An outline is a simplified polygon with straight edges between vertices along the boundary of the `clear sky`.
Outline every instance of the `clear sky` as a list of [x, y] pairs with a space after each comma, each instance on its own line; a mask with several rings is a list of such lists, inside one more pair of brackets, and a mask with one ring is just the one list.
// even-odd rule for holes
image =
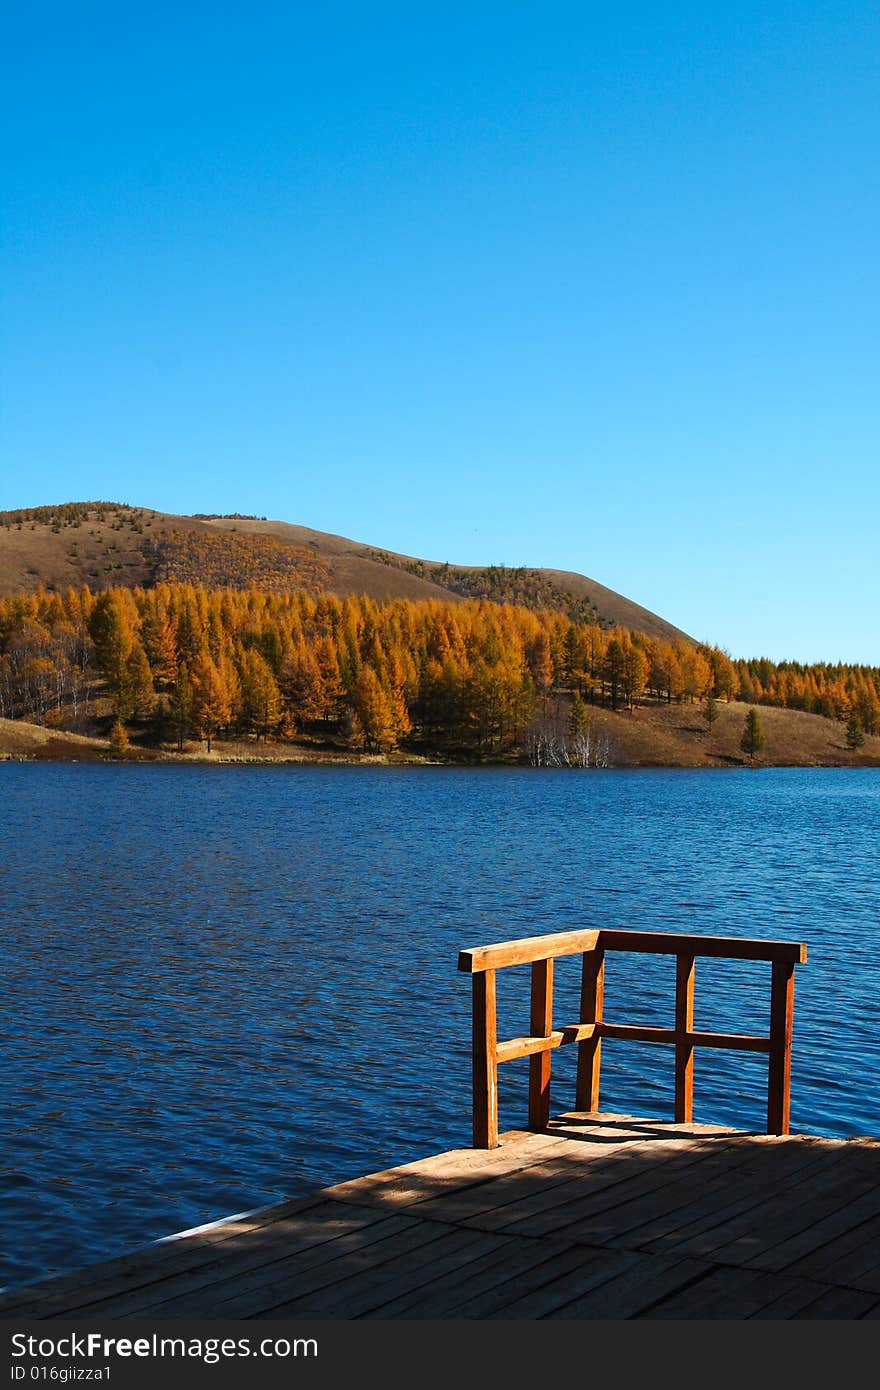
[[2, 62], [4, 118], [1, 508], [103, 497], [175, 512], [240, 511], [288, 520], [438, 561], [559, 567], [585, 573], [737, 656], [880, 662], [878, 567], [880, 364], [880, 11], [873, 2], [533, 4], [262, 3], [89, 4], [8, 8]]

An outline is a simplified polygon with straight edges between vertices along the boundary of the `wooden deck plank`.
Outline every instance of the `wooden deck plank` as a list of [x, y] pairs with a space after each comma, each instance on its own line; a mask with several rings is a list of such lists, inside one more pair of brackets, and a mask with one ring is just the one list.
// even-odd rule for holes
[[[482, 1239], [496, 1243], [483, 1254], [449, 1274], [435, 1278], [429, 1286], [408, 1290], [365, 1316], [372, 1318], [408, 1318], [429, 1319], [449, 1316], [501, 1282], [534, 1265], [536, 1258], [536, 1243], [520, 1238], [512, 1238], [486, 1233]], [[542, 1242], [540, 1248], [542, 1257], [551, 1260], [571, 1250], [571, 1246], [564, 1242]]]
[[431, 1283], [433, 1269], [442, 1274], [463, 1267], [485, 1248], [486, 1237], [457, 1227], [438, 1235], [440, 1228], [425, 1222], [422, 1243], [412, 1242], [411, 1247], [390, 1258], [363, 1269], [355, 1267], [334, 1283], [267, 1307], [256, 1316], [262, 1317], [359, 1318], [375, 1312], [411, 1288], [424, 1288]]
[[580, 1261], [538, 1287], [521, 1293], [510, 1302], [504, 1302], [487, 1316], [493, 1319], [516, 1320], [530, 1320], [559, 1317], [561, 1310], [576, 1298], [607, 1284], [628, 1271], [631, 1265], [639, 1261], [639, 1257], [629, 1252], [608, 1250], [597, 1247], [580, 1247]]
[[[732, 1162], [727, 1171], [707, 1183], [701, 1183], [691, 1200], [679, 1213], [664, 1211], [628, 1232], [626, 1238], [638, 1243], [640, 1248], [657, 1253], [677, 1253], [697, 1254], [695, 1246], [686, 1244], [736, 1216], [761, 1204], [779, 1184], [778, 1169], [775, 1176], [765, 1173], [763, 1183], [757, 1170], [763, 1162], [763, 1155], [756, 1165], [754, 1148], [741, 1150], [742, 1161]], [[785, 1163], [784, 1178], [786, 1184], [798, 1179], [816, 1163], [824, 1160], [823, 1151], [805, 1149], [793, 1150]], [[775, 1137], [768, 1137], [764, 1142], [771, 1144], [788, 1143]]]
[[588, 1278], [592, 1261], [598, 1261], [606, 1252], [585, 1252], [582, 1247], [569, 1246], [564, 1250], [548, 1256], [543, 1243], [530, 1242], [534, 1257], [529, 1265], [513, 1270], [482, 1292], [450, 1306], [445, 1315], [471, 1320], [491, 1318], [502, 1310], [526, 1298], [536, 1299], [541, 1289], [569, 1275]]
[[341, 1182], [323, 1190], [322, 1195], [358, 1204], [377, 1199], [398, 1206], [406, 1206], [434, 1198], [440, 1190], [455, 1190], [483, 1183], [496, 1176], [541, 1162], [550, 1155], [568, 1153], [567, 1135], [550, 1132], [543, 1134], [513, 1131], [500, 1136], [500, 1147], [492, 1150], [459, 1149], [380, 1172]]
[[68, 1314], [77, 1317], [110, 1313], [114, 1316], [168, 1315], [171, 1309], [175, 1317], [188, 1316], [191, 1309], [203, 1306], [207, 1300], [218, 1305], [225, 1291], [270, 1281], [295, 1263], [298, 1269], [312, 1269], [330, 1263], [352, 1248], [362, 1249], [418, 1227], [420, 1223], [402, 1214], [373, 1212], [373, 1220], [346, 1220], [344, 1209], [336, 1217], [333, 1203], [317, 1212], [313, 1227], [290, 1238], [281, 1233], [281, 1238], [254, 1250], [247, 1248], [204, 1266], [189, 1274], [156, 1281], [123, 1295], [116, 1293]]
[[705, 1267], [698, 1262], [663, 1258], [618, 1250], [617, 1254], [627, 1256], [628, 1263], [610, 1277], [581, 1292], [558, 1308], [554, 1315], [561, 1320], [588, 1319], [631, 1319], [663, 1297], [689, 1284], [703, 1273]]
[[806, 1237], [806, 1248], [811, 1248], [811, 1232], [814, 1226], [837, 1213], [844, 1213], [853, 1198], [862, 1196], [870, 1180], [866, 1180], [865, 1187], [853, 1192], [852, 1182], [846, 1175], [831, 1171], [804, 1184], [797, 1194], [792, 1193], [778, 1201], [762, 1221], [756, 1224], [753, 1218], [738, 1221], [734, 1232], [728, 1227], [724, 1240], [718, 1239], [720, 1231], [715, 1236], [717, 1243], [711, 1248], [712, 1259], [774, 1270], [784, 1269], [787, 1262], [787, 1251], [793, 1249], [803, 1252], [804, 1244], [797, 1241], [797, 1237]]
[[667, 1248], [695, 1257], [743, 1265], [760, 1250], [777, 1243], [790, 1233], [790, 1224], [813, 1220], [814, 1205], [827, 1183], [836, 1183], [840, 1150], [821, 1147], [801, 1183], [803, 1151], [796, 1140], [778, 1140], [778, 1160], [770, 1161], [763, 1156], [755, 1176], [731, 1194], [732, 1200], [726, 1211], [699, 1223], [699, 1229], [667, 1241]]
[[[865, 1221], [872, 1217], [880, 1217], [880, 1187], [873, 1180], [860, 1194], [849, 1189], [841, 1189], [842, 1203], [824, 1216], [803, 1225], [790, 1236], [748, 1262], [752, 1267], [777, 1270], [787, 1268], [805, 1255], [826, 1249], [835, 1241], [863, 1227]], [[847, 1268], [846, 1273], [848, 1283], [851, 1270]]]
[[873, 1270], [880, 1262], [880, 1215], [868, 1219], [837, 1236], [827, 1244], [811, 1251], [790, 1263], [788, 1273], [836, 1282], [839, 1275], [859, 1276]]
[[764, 1278], [770, 1280], [790, 1280], [790, 1287], [779, 1292], [775, 1298], [747, 1316], [754, 1320], [791, 1320], [809, 1308], [816, 1300], [820, 1292], [825, 1290], [830, 1286], [817, 1283], [811, 1279], [792, 1277], [786, 1274], [781, 1276], [765, 1275]]
[[825, 1291], [813, 1302], [793, 1315], [797, 1319], [844, 1319], [849, 1320], [860, 1319], [872, 1310], [876, 1303], [876, 1295], [862, 1291], [839, 1287], [835, 1287]]
[[[398, 1218], [393, 1229], [381, 1232], [375, 1240], [362, 1239], [362, 1232], [355, 1232], [302, 1254], [294, 1254], [269, 1266], [255, 1269], [244, 1278], [221, 1279], [210, 1289], [213, 1316], [225, 1318], [248, 1318], [257, 1316], [300, 1297], [318, 1297], [322, 1290], [357, 1273], [362, 1276], [408, 1251], [416, 1250], [422, 1252], [434, 1242], [441, 1240], [446, 1233], [440, 1224]], [[174, 1300], [174, 1316], [196, 1317], [201, 1300], [196, 1292], [190, 1299]], [[162, 1316], [161, 1304], [149, 1310], [152, 1316]]]
[[[646, 1320], [659, 1320], [701, 1318], [745, 1317], [770, 1301], [778, 1294], [779, 1289], [760, 1289], [768, 1276], [756, 1276], [753, 1272], [731, 1266], [704, 1267], [704, 1274], [687, 1286], [659, 1300], [641, 1315]], [[738, 1313], [729, 1311], [738, 1306], [746, 1310]]]
[[[441, 1194], [420, 1204], [419, 1211], [421, 1215], [475, 1222], [483, 1229], [500, 1227], [513, 1219], [526, 1207], [539, 1210], [556, 1205], [567, 1196], [583, 1190], [584, 1164], [579, 1155], [568, 1150], [541, 1163], [508, 1173], [481, 1185], [462, 1191]], [[635, 1138], [610, 1145], [590, 1161], [590, 1184], [598, 1190], [608, 1184], [624, 1181], [627, 1176], [626, 1165], [618, 1161], [623, 1150], [638, 1143]], [[644, 1160], [636, 1160], [640, 1168]]]
[[880, 1144], [805, 1136], [775, 1137], [617, 1115], [571, 1113], [552, 1120], [546, 1132], [508, 1131], [495, 1151], [456, 1150], [341, 1183], [309, 1196], [240, 1215], [99, 1265], [0, 1296], [0, 1314], [40, 1318], [270, 1318], [274, 1317], [523, 1319], [622, 1318], [872, 1318], [880, 1314]]
[[640, 1145], [633, 1147], [597, 1179], [584, 1180], [584, 1174], [575, 1178], [564, 1188], [557, 1188], [545, 1198], [541, 1193], [522, 1205], [522, 1210], [512, 1209], [498, 1228], [512, 1234], [546, 1235], [564, 1228], [570, 1236], [575, 1232], [583, 1239], [595, 1239], [603, 1229], [619, 1230], [618, 1219], [613, 1214], [646, 1198], [655, 1198], [658, 1191], [664, 1191], [702, 1162], [708, 1162], [711, 1152], [698, 1141], [681, 1140], [665, 1146], [653, 1146], [648, 1155]]

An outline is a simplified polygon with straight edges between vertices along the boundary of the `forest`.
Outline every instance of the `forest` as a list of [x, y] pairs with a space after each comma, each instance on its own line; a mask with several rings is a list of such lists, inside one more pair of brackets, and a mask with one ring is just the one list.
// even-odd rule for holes
[[804, 710], [857, 724], [866, 734], [880, 731], [880, 669], [866, 667], [735, 660], [720, 648], [654, 639], [634, 631], [573, 622], [563, 613], [479, 600], [386, 602], [322, 593], [219, 589], [184, 583], [161, 583], [151, 589], [115, 587], [94, 594], [87, 588], [0, 597], [0, 716], [80, 731], [99, 719], [158, 747], [242, 736], [258, 740], [310, 737], [369, 753], [410, 747], [468, 759], [523, 755], [540, 722], [562, 717], [572, 750], [589, 747], [590, 708], [598, 705], [624, 712], [646, 702], [744, 702]]

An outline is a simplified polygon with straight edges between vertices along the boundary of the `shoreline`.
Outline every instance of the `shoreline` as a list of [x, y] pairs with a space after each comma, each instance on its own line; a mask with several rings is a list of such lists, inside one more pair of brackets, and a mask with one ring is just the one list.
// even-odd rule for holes
[[880, 759], [871, 757], [848, 761], [814, 761], [758, 760], [754, 762], [719, 759], [713, 762], [695, 763], [654, 760], [613, 763], [605, 767], [537, 766], [524, 759], [456, 759], [415, 755], [396, 756], [383, 754], [321, 755], [298, 754], [265, 756], [237, 754], [182, 754], [163, 752], [123, 755], [101, 750], [90, 751], [84, 755], [70, 754], [11, 753], [0, 751], [0, 763], [74, 765], [101, 764], [110, 765], [237, 766], [384, 767], [436, 767], [474, 770], [489, 769], [510, 769], [540, 772], [613, 772], [674, 770], [707, 772], [730, 771], [746, 771], [757, 772], [776, 769], [829, 770], [880, 769]]

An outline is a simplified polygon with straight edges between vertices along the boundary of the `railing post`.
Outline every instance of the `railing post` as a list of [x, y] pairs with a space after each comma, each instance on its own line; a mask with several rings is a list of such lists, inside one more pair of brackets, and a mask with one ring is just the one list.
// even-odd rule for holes
[[[599, 1110], [601, 1051], [601, 1037], [595, 1036], [578, 1044], [578, 1055], [575, 1108], [579, 1111], [593, 1112]], [[603, 1015], [604, 993], [604, 951], [598, 948], [584, 953], [583, 960], [580, 1011], [580, 1022], [601, 1022]]]
[[[533, 962], [531, 969], [531, 1005], [530, 1028], [532, 1036], [547, 1037], [552, 1029], [553, 971], [553, 958]], [[530, 1057], [528, 1125], [532, 1131], [544, 1131], [549, 1124], [550, 1108], [551, 1052], [547, 1050]]]
[[694, 1015], [694, 991], [695, 959], [694, 955], [679, 955], [676, 959], [675, 1031], [678, 1036], [675, 1046], [675, 1123], [693, 1123], [693, 1061], [694, 1047], [680, 1035], [693, 1031]]
[[497, 1049], [496, 970], [485, 970], [473, 974], [473, 1026], [472, 1041], [473, 1073], [473, 1144], [475, 1148], [491, 1149], [498, 1146]]
[[794, 963], [774, 961], [772, 965], [771, 987], [767, 1130], [769, 1134], [785, 1135], [789, 1133], [790, 1119], [791, 1046], [792, 1042], [794, 989]]

